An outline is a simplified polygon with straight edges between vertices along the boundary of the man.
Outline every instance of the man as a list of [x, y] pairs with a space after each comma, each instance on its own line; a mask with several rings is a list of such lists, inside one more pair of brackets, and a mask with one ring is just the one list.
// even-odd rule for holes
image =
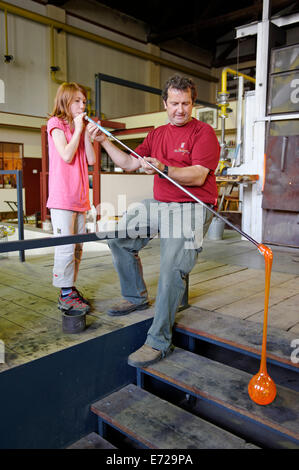
[[[214, 131], [211, 126], [192, 118], [192, 110], [196, 95], [195, 85], [191, 79], [175, 75], [169, 79], [165, 85], [162, 96], [169, 123], [150, 132], [142, 144], [136, 148], [136, 153], [146, 158], [139, 159], [120, 150], [93, 124], [89, 124], [91, 133], [101, 144], [115, 164], [126, 171], [133, 171], [142, 167], [147, 174], [154, 174], [154, 199], [143, 201], [144, 215], [143, 221], [151, 230], [151, 234], [160, 232], [160, 274], [155, 306], [155, 315], [144, 345], [128, 357], [128, 364], [139, 367], [145, 367], [160, 360], [172, 351], [172, 331], [176, 312], [181, 302], [186, 286], [186, 277], [195, 265], [198, 255], [201, 250], [202, 241], [212, 219], [211, 213], [147, 164], [149, 162], [162, 172], [187, 189], [207, 205], [217, 206], [217, 187], [214, 173], [218, 165], [220, 148]], [[141, 264], [138, 253], [152, 238], [132, 237], [109, 240], [115, 267], [119, 275], [122, 295], [125, 300], [109, 310], [108, 314], [112, 316], [126, 315], [136, 310], [142, 310], [149, 307], [147, 291], [143, 277]], [[120, 222], [120, 227], [128, 228], [134, 219], [136, 212], [128, 211]]]

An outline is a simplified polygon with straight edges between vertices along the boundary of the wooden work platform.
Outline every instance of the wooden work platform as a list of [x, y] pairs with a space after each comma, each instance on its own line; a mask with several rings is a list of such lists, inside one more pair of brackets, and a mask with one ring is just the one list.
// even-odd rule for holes
[[[0, 365], [0, 371], [22, 364], [152, 317], [154, 313], [153, 307], [147, 310], [116, 318], [109, 317], [106, 312], [110, 305], [121, 297], [118, 278], [113, 266], [110, 251], [91, 252], [87, 250], [83, 256], [77, 286], [91, 302], [92, 308], [87, 318], [87, 329], [76, 335], [62, 333], [61, 314], [57, 307], [58, 290], [51, 286], [53, 254], [38, 256], [26, 256], [26, 263], [21, 263], [16, 256], [0, 257], [0, 338], [5, 344], [5, 363]], [[225, 230], [224, 240], [216, 241], [205, 240], [203, 250], [196, 265], [189, 278], [189, 304], [208, 312], [251, 322], [254, 328], [261, 328], [263, 320], [264, 296], [264, 260], [253, 245], [246, 241], [241, 241], [239, 235]], [[299, 317], [298, 313], [299, 291], [299, 252], [272, 246], [274, 255], [270, 294], [270, 303], [268, 325], [277, 329], [295, 335], [299, 335]], [[148, 288], [151, 301], [155, 298], [159, 274], [159, 240], [155, 239], [140, 253], [143, 264], [144, 275]], [[233, 330], [225, 332], [230, 335]]]

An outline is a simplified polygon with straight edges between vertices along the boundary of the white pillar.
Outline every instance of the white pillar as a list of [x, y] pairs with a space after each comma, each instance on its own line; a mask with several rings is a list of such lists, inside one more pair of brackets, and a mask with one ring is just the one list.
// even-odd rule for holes
[[256, 71], [256, 121], [254, 125], [254, 145], [253, 150], [256, 163], [256, 169], [260, 179], [253, 185], [252, 194], [252, 206], [251, 211], [252, 215], [251, 226], [251, 236], [259, 242], [262, 242], [262, 226], [263, 222], [262, 195], [262, 190], [264, 175], [264, 164], [266, 132], [266, 106], [268, 82], [268, 65], [269, 43], [269, 32], [270, 22], [269, 18], [270, 10], [270, 0], [263, 0], [263, 13], [262, 22], [258, 23], [257, 30], [257, 48]]

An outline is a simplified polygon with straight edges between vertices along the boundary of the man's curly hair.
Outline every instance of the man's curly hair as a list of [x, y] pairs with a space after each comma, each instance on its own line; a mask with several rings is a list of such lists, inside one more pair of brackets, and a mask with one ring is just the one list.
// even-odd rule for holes
[[192, 103], [194, 103], [197, 97], [197, 91], [195, 85], [195, 84], [192, 79], [175, 74], [167, 80], [162, 91], [162, 98], [166, 103], [168, 96], [168, 91], [171, 87], [172, 88], [184, 91], [191, 90], [191, 93]]

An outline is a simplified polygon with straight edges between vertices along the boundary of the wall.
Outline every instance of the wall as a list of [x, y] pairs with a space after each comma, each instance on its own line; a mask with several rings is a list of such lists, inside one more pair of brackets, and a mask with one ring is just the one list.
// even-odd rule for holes
[[[68, 75], [73, 81], [77, 81], [93, 89], [92, 95], [93, 109], [95, 108], [94, 102], [95, 98], [94, 85], [94, 77], [96, 73], [103, 73], [139, 83], [146, 84], [146, 70], [145, 61], [127, 54], [93, 43], [84, 39], [73, 36], [68, 36], [67, 40], [68, 58]], [[109, 119], [116, 116], [131, 114], [136, 114], [144, 112], [146, 108], [146, 94], [140, 91], [105, 82], [102, 82], [101, 103], [101, 111]], [[84, 63], [84, 67], [82, 67], [82, 58], [85, 54], [89, 58]]]
[[0, 142], [8, 142], [23, 143], [24, 147], [24, 157], [41, 158], [41, 140], [40, 129], [46, 122], [46, 118], [33, 118], [29, 116], [21, 115], [14, 115], [10, 113], [0, 113]]
[[[0, 212], [7, 212], [11, 211], [11, 209], [7, 203], [4, 201], [17, 201], [17, 189], [13, 188], [1, 188], [0, 197]], [[25, 193], [23, 189], [23, 208], [25, 211]]]
[[[176, 70], [160, 65], [154, 65], [149, 61], [140, 58], [68, 33], [58, 32], [54, 27], [54, 52], [51, 48], [50, 27], [12, 14], [8, 13], [8, 53], [13, 56], [13, 61], [7, 64], [1, 63], [0, 78], [4, 80], [6, 90], [6, 102], [0, 105], [0, 111], [38, 116], [46, 116], [53, 104], [53, 94], [50, 75], [50, 64], [60, 68], [56, 75], [57, 80], [77, 81], [91, 88], [94, 109], [94, 90], [95, 74], [100, 72], [159, 88], [163, 83]], [[188, 67], [192, 70], [210, 73], [210, 68], [202, 65], [208, 58], [202, 53], [198, 64], [193, 61], [195, 52], [184, 44], [184, 57], [160, 51], [158, 47], [145, 43], [146, 29], [142, 22], [137, 21], [89, 1], [81, 2], [67, 2], [67, 12], [52, 5], [44, 5], [28, 0], [22, 1], [10, 0], [9, 3], [80, 29], [144, 52], [156, 55]], [[108, 118], [118, 116], [159, 110], [161, 102], [157, 97], [150, 99], [140, 92], [109, 84], [103, 84], [103, 111]], [[215, 85], [195, 77], [202, 97], [206, 100], [211, 97], [210, 89], [214, 90], [211, 96], [215, 97]], [[4, 12], [0, 9], [0, 28], [4, 32]], [[5, 55], [5, 41], [1, 41], [0, 54]], [[54, 92], [59, 86], [55, 83]], [[85, 21], [84, 17], [92, 22]]]
[[[13, 61], [7, 64], [1, 59], [5, 53], [5, 43], [3, 39], [1, 42], [1, 48], [0, 52], [1, 56], [0, 75], [5, 84], [5, 103], [1, 103], [0, 110], [12, 113], [26, 114], [34, 116], [43, 116], [47, 114], [48, 110], [48, 85], [49, 57], [46, 31], [44, 26], [17, 16], [8, 14], [8, 51], [13, 57]], [[0, 29], [2, 33], [2, 38], [4, 35], [4, 13], [0, 10]]]

